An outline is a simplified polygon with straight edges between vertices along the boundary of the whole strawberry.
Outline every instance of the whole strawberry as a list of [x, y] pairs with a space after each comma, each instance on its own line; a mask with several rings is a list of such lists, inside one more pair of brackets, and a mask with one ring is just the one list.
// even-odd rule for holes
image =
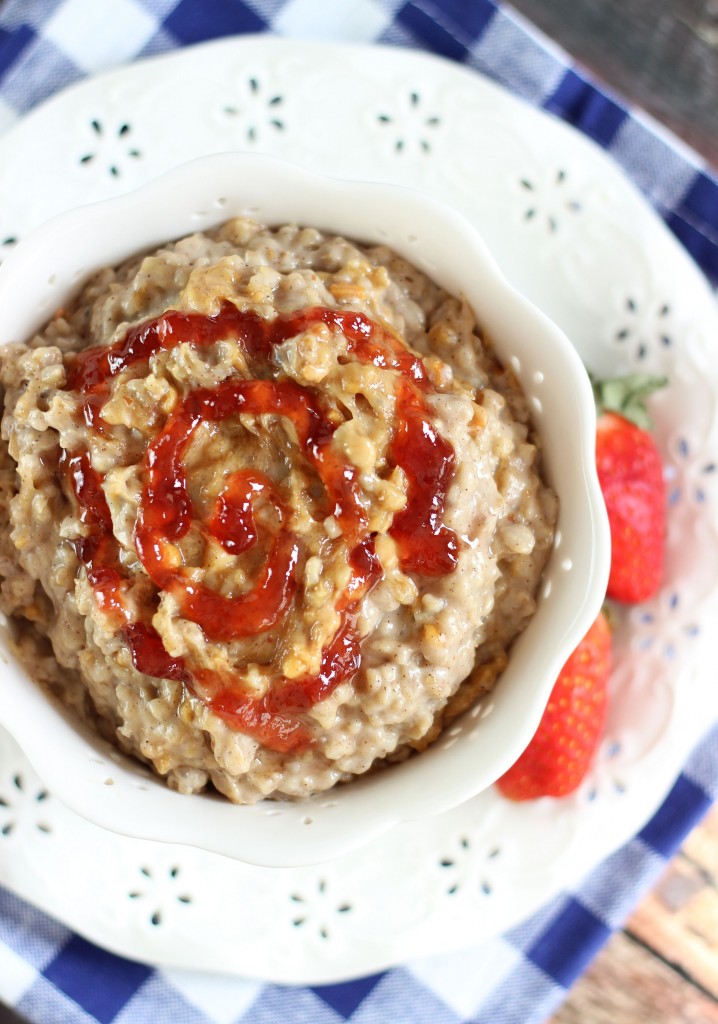
[[607, 709], [607, 685], [611, 669], [611, 630], [602, 611], [588, 632], [568, 659], [559, 675], [536, 733], [528, 746], [516, 762], [497, 782], [500, 792], [510, 800], [525, 801], [545, 796], [562, 797], [574, 791], [587, 773], [604, 729]]
[[598, 414], [596, 449], [597, 472], [608, 514], [612, 547], [611, 564], [607, 596], [617, 601], [635, 603], [647, 600], [659, 590], [663, 576], [666, 524], [666, 499], [662, 460], [649, 429], [650, 424], [645, 405], [646, 398], [657, 388], [665, 385], [665, 379], [637, 375], [593, 384]]

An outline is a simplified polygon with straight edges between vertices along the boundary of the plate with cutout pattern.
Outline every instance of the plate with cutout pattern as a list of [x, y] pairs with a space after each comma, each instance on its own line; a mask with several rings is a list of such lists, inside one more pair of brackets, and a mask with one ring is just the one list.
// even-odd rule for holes
[[260, 36], [225, 39], [144, 61], [75, 85], [31, 113], [0, 138], [0, 257], [38, 223], [72, 206], [118, 195], [193, 157], [234, 149], [262, 151], [334, 176], [382, 180], [413, 186], [453, 205], [477, 225], [507, 277], [566, 331], [589, 368], [601, 375], [643, 370], [667, 374], [671, 385], [654, 398], [652, 409], [668, 479], [669, 523], [665, 586], [652, 602], [618, 613], [609, 723], [594, 769], [572, 798], [513, 805], [492, 789], [444, 815], [400, 825], [365, 849], [317, 867], [271, 871], [197, 851], [115, 836], [77, 817], [52, 796], [9, 735], [0, 735], [0, 882], [101, 946], [149, 963], [204, 969], [288, 983], [327, 983], [366, 974], [405, 960], [472, 945], [515, 924], [634, 835], [656, 810], [706, 726], [718, 717], [715, 629], [706, 628], [718, 612], [717, 422], [718, 370], [711, 355], [718, 332], [718, 314], [710, 289], [689, 258], [606, 154], [569, 127], [527, 106], [476, 73], [444, 60], [411, 51], [291, 41]]

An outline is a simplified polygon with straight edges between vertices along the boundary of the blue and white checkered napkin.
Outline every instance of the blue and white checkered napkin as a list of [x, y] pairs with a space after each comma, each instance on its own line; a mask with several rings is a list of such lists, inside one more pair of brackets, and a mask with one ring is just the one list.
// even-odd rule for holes
[[[0, 998], [32, 1022], [151, 1024], [171, 1020], [175, 1024], [332, 1024], [342, 1021], [449, 1024], [537, 1024], [550, 1014], [608, 936], [617, 927], [718, 794], [718, 726], [696, 750], [660, 811], [632, 842], [605, 862], [574, 892], [565, 893], [513, 931], [460, 954], [432, 958], [347, 984], [298, 989], [149, 968], [101, 951], [0, 888]], [[680, 144], [586, 80], [565, 57], [511, 11], [484, 0], [163, 0], [0, 0], [0, 130], [67, 83], [121, 62], [222, 35], [270, 30], [287, 35], [420, 47], [463, 62], [491, 76], [517, 94], [567, 120], [608, 150], [640, 187], [713, 282], [718, 283], [718, 184]]]

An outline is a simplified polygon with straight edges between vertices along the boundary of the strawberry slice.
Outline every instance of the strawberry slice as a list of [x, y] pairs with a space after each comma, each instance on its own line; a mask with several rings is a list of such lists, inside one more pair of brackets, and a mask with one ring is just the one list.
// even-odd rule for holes
[[650, 430], [650, 422], [645, 403], [649, 395], [667, 383], [666, 379], [636, 375], [593, 384], [598, 414], [596, 452], [598, 476], [608, 514], [612, 547], [611, 564], [607, 596], [619, 602], [639, 603], [655, 595], [662, 584], [666, 533], [666, 499], [662, 460]]
[[557, 679], [537, 731], [527, 748], [512, 766], [497, 782], [497, 787], [504, 796], [514, 801], [525, 801], [545, 796], [564, 797], [577, 788], [587, 773], [604, 729], [607, 709], [607, 686], [611, 669], [611, 631], [605, 614], [601, 612], [585, 636], [566, 662]]

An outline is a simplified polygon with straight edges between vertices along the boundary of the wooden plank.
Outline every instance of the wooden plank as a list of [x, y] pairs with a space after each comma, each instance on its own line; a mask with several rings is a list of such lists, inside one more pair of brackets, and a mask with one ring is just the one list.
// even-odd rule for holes
[[594, 75], [634, 103], [646, 109], [718, 166], [718, 5], [715, 0], [510, 0], [511, 4], [562, 46]]
[[689, 836], [680, 855], [673, 860], [654, 889], [637, 909], [627, 924], [628, 932], [653, 949], [657, 955], [676, 966], [718, 1000], [718, 809], [714, 809], [702, 826]]
[[551, 1020], [550, 1024], [718, 1024], [718, 1002], [705, 994], [625, 933], [616, 933], [571, 993], [561, 1009]]
[[643, 901], [628, 921], [625, 932], [614, 936], [583, 977], [573, 988], [566, 1003], [550, 1024], [700, 1024], [718, 1023], [718, 810], [717, 806], [687, 838], [681, 852], [669, 865], [654, 889]]
[[718, 882], [718, 805], [709, 814], [701, 825], [688, 836], [683, 846], [683, 853], [695, 864], [703, 870], [712, 878], [714, 882]]
[[658, 955], [677, 967], [716, 998], [718, 998], [718, 891], [714, 886], [706, 885], [704, 878], [686, 858], [682, 856], [674, 860], [656, 888], [643, 902], [632, 916], [627, 927], [628, 932], [650, 947]]
[[[24, 1021], [12, 1011], [8, 1008], [0, 1005], [0, 1024], [24, 1024]], [[2, 1], [0, 0], [0, 7]]]

